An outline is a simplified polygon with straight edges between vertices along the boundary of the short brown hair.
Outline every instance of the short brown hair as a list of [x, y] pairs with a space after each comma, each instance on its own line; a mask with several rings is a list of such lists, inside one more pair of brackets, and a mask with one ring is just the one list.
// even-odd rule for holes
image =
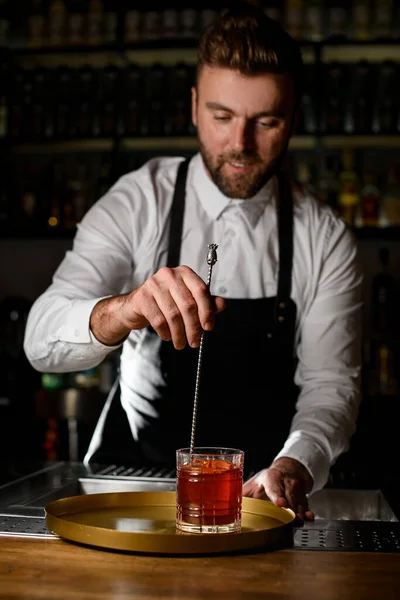
[[198, 47], [198, 63], [197, 72], [198, 76], [204, 65], [237, 70], [244, 75], [255, 75], [263, 73], [289, 73], [292, 78], [296, 100], [300, 101], [303, 83], [303, 63], [299, 44], [282, 28], [278, 22], [268, 17], [263, 10], [245, 2], [241, 2], [233, 7], [223, 10], [217, 19], [205, 30], [200, 39]]

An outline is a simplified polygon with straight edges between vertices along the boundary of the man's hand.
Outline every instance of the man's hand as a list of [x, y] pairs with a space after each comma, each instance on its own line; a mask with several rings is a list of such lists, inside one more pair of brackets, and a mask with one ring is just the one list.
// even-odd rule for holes
[[281, 457], [274, 461], [270, 467], [259, 472], [246, 482], [243, 487], [243, 495], [249, 497], [264, 499], [268, 499], [278, 506], [291, 508], [299, 519], [305, 519], [314, 520], [314, 513], [308, 509], [308, 501], [306, 495], [312, 488], [313, 482], [312, 478], [306, 468], [297, 460], [285, 457]]
[[214, 325], [214, 315], [225, 307], [225, 301], [219, 297], [212, 298], [206, 284], [193, 270], [186, 266], [174, 268], [163, 267], [139, 287], [128, 294], [102, 300], [93, 309], [90, 321], [90, 328], [97, 339], [107, 345], [116, 345], [132, 330], [142, 329], [150, 325], [164, 341], [172, 341], [176, 349], [183, 349], [187, 343], [192, 347], [199, 347], [202, 330], [211, 330]]

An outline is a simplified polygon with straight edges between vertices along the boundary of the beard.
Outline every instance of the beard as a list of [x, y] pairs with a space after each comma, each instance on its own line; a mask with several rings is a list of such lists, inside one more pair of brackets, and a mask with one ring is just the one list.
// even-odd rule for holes
[[[258, 154], [250, 151], [238, 152], [233, 151], [220, 154], [215, 157], [210, 152], [199, 137], [199, 145], [201, 156], [213, 182], [224, 195], [232, 199], [249, 199], [255, 196], [280, 169], [287, 152], [289, 141], [288, 139], [282, 151], [271, 161], [266, 165]], [[228, 177], [223, 170], [224, 165], [229, 162], [237, 162], [243, 164], [252, 166], [250, 172], [233, 174]]]

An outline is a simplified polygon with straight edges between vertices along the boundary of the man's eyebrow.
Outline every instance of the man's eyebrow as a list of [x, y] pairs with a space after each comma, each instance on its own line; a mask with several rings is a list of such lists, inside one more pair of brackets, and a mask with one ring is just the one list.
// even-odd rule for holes
[[[272, 117], [281, 118], [285, 116], [284, 110], [266, 110], [255, 114], [251, 116], [251, 119], [256, 119], [266, 117]], [[231, 114], [235, 114], [233, 109], [216, 102], [206, 102], [206, 107], [213, 110], [220, 110]]]

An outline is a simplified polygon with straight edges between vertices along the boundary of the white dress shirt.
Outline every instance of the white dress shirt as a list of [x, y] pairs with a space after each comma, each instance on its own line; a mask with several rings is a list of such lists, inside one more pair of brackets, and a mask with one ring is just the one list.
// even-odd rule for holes
[[[294, 253], [291, 296], [297, 306], [296, 339], [297, 368], [295, 380], [301, 389], [289, 437], [277, 456], [287, 456], [302, 461], [314, 479], [314, 492], [326, 483], [330, 466], [348, 446], [355, 427], [359, 403], [361, 281], [356, 244], [344, 223], [330, 208], [321, 205], [313, 198], [298, 192], [294, 196]], [[139, 169], [124, 176], [89, 210], [78, 227], [72, 250], [68, 252], [56, 272], [51, 285], [35, 302], [28, 319], [24, 347], [28, 359], [37, 370], [44, 372], [71, 372], [93, 367], [101, 362], [113, 348], [102, 345], [89, 330], [91, 310], [101, 298], [128, 292], [137, 287], [167, 262], [170, 208], [178, 166], [182, 158], [154, 158]], [[208, 243], [218, 243], [218, 261], [213, 270], [212, 293], [230, 298], [254, 298], [276, 296], [279, 260], [276, 207], [277, 179], [272, 178], [254, 198], [247, 200], [233, 200], [224, 196], [206, 174], [201, 156], [197, 154], [190, 162], [186, 190], [186, 201], [180, 262], [189, 266], [206, 281], [208, 268], [205, 260]], [[140, 341], [146, 330], [132, 331], [124, 343], [121, 358], [121, 401], [127, 413], [134, 438], [138, 424], [133, 396], [132, 361], [140, 360]]]

